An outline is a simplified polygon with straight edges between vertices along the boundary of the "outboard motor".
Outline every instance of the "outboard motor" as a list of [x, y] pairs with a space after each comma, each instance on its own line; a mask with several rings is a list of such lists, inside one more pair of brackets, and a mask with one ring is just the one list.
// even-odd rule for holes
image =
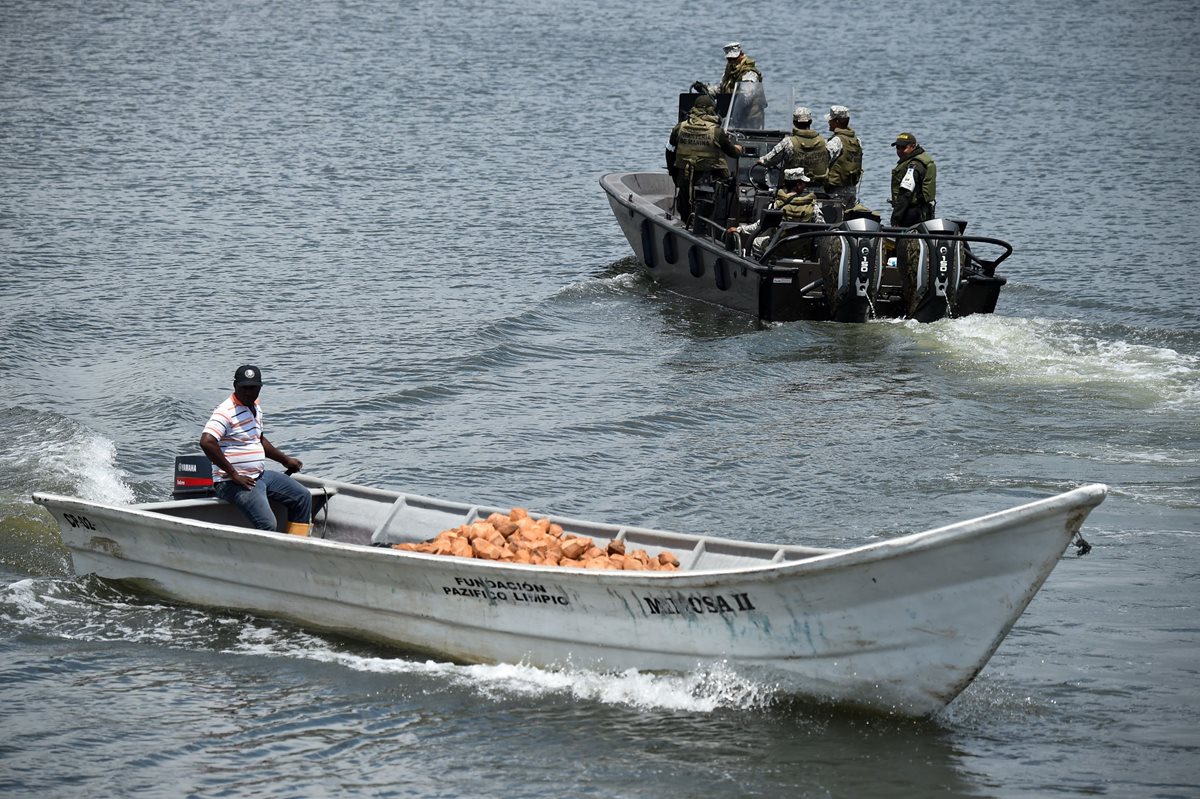
[[843, 221], [837, 229], [846, 235], [819, 238], [818, 249], [826, 301], [833, 321], [844, 322], [864, 322], [871, 318], [882, 275], [883, 255], [883, 238], [876, 236], [857, 236], [856, 233], [875, 233], [881, 230], [879, 220], [871, 218], [853, 218]]
[[948, 238], [898, 240], [897, 251], [905, 257], [900, 268], [906, 316], [921, 322], [932, 322], [947, 316], [953, 316], [965, 256], [962, 241], [952, 237], [961, 233], [958, 224], [948, 219], [934, 219], [923, 222], [914, 228], [915, 233], [948, 234]]
[[212, 475], [212, 464], [206, 455], [184, 455], [175, 457], [175, 466], [174, 489], [172, 493], [172, 499], [189, 499], [215, 496]]

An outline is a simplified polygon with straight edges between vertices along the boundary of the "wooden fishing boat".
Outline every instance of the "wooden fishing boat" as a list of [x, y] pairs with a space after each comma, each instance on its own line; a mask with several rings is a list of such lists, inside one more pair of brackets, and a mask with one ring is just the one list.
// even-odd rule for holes
[[40, 492], [32, 498], [55, 516], [78, 575], [92, 574], [181, 602], [253, 612], [465, 662], [521, 662], [543, 667], [688, 671], [718, 661], [798, 695], [909, 715], [936, 713], [968, 685], [1002, 641], [1108, 489], [1097, 484], [939, 528], [844, 549], [769, 544], [548, 516], [569, 535], [619, 541], [653, 555], [673, 551], [680, 562], [676, 571], [625, 571], [545, 566], [428, 554], [391, 548], [393, 544], [424, 541], [439, 532], [507, 510], [298, 475], [314, 496], [315, 528], [310, 538], [250, 529], [237, 509], [211, 497], [117, 506]]

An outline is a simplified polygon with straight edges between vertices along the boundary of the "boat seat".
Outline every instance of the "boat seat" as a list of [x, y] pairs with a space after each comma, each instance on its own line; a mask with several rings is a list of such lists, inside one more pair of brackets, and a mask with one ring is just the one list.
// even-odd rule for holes
[[767, 230], [773, 228], [778, 228], [782, 222], [783, 214], [782, 210], [769, 208], [763, 208], [758, 217], [761, 223], [760, 230]]
[[810, 261], [815, 260], [815, 246], [813, 238], [797, 239], [788, 237], [804, 231], [802, 227], [782, 226], [777, 229], [767, 248], [775, 247], [771, 251], [771, 258], [786, 258]]

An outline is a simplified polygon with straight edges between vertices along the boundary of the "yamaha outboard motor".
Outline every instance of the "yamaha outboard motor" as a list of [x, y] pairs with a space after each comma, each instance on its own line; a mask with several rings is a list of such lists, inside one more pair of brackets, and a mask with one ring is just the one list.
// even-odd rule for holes
[[855, 233], [876, 233], [881, 229], [879, 220], [870, 218], [852, 218], [844, 221], [837, 229], [846, 235], [819, 238], [818, 248], [825, 296], [832, 320], [840, 322], [864, 322], [871, 318], [882, 275], [883, 255], [883, 238], [876, 236], [856, 236]]
[[906, 316], [921, 322], [932, 322], [947, 316], [953, 316], [962, 269], [965, 258], [962, 241], [952, 237], [961, 233], [958, 224], [948, 219], [934, 219], [923, 222], [914, 228], [915, 233], [948, 234], [948, 238], [897, 240], [897, 250], [905, 256], [901, 274]]
[[175, 457], [175, 466], [174, 489], [172, 495], [172, 499], [185, 499], [209, 497], [214, 496], [212, 473], [212, 464], [206, 455], [184, 455]]

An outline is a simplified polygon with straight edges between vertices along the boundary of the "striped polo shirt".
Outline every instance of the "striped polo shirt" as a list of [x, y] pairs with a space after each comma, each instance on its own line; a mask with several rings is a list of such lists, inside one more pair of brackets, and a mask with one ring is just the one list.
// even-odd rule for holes
[[[217, 439], [222, 452], [231, 465], [241, 474], [256, 478], [265, 471], [265, 453], [261, 442], [262, 430], [262, 413], [256, 400], [253, 410], [242, 403], [232, 394], [214, 410], [203, 431]], [[230, 479], [223, 470], [214, 464], [212, 468], [214, 483]]]

